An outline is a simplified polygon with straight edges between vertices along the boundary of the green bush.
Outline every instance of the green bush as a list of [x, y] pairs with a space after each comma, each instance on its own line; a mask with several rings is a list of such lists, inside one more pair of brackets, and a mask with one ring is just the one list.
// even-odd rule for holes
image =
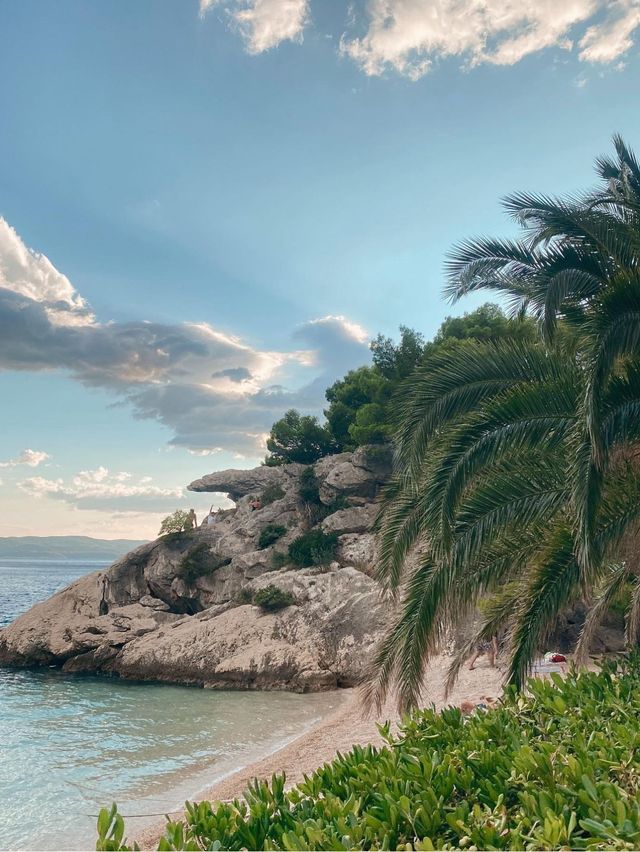
[[251, 604], [253, 601], [253, 593], [250, 588], [244, 587], [238, 593], [235, 600], [238, 604], [242, 605]]
[[272, 570], [278, 570], [284, 567], [290, 563], [290, 561], [287, 553], [277, 551], [273, 551], [271, 555], [270, 564]]
[[[640, 791], [637, 754], [640, 743], [640, 661], [607, 662], [601, 671], [530, 681], [526, 694], [509, 691], [499, 707], [463, 716], [458, 708], [418, 710], [405, 720], [396, 739], [390, 735], [389, 725], [380, 728], [388, 744], [383, 748], [357, 746], [323, 766], [287, 792], [283, 775], [252, 783], [242, 801], [188, 804], [184, 821], [168, 822], [159, 849], [336, 849], [450, 849], [618, 849], [640, 849]], [[124, 832], [115, 812], [102, 811], [97, 849], [118, 849]]]
[[287, 530], [284, 526], [276, 524], [267, 524], [261, 531], [258, 540], [258, 548], [263, 549], [273, 544], [286, 534]]
[[296, 565], [302, 567], [324, 564], [332, 560], [337, 548], [338, 538], [336, 533], [325, 533], [320, 529], [316, 528], [298, 537], [289, 545], [288, 552], [290, 561]]
[[321, 505], [319, 490], [319, 485], [313, 467], [309, 466], [304, 469], [300, 474], [298, 478], [298, 494], [303, 503], [314, 506]]
[[184, 510], [177, 510], [162, 520], [159, 532], [159, 536], [179, 533], [182, 531], [188, 516], [188, 512]]
[[260, 495], [260, 499], [264, 507], [276, 501], [281, 499], [285, 496], [285, 492], [281, 486], [276, 484], [272, 484], [267, 486]]
[[265, 611], [270, 612], [278, 611], [295, 603], [295, 599], [292, 594], [274, 585], [269, 585], [254, 593], [253, 598], [253, 603]]
[[231, 558], [223, 558], [211, 552], [209, 545], [205, 542], [201, 542], [191, 547], [186, 553], [179, 564], [180, 575], [187, 583], [192, 584], [199, 577], [210, 574], [225, 565], [230, 564]]

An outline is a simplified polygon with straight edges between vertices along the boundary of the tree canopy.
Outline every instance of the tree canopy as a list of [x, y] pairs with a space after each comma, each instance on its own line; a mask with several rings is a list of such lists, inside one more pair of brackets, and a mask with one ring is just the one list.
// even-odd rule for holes
[[426, 341], [423, 334], [401, 325], [399, 341], [379, 334], [371, 343], [372, 363], [350, 371], [326, 390], [327, 407], [324, 412], [326, 422], [322, 426], [315, 417], [303, 416], [293, 409], [273, 425], [267, 445], [269, 452], [265, 463], [271, 465], [304, 460], [306, 464], [330, 453], [355, 449], [359, 446], [384, 443], [391, 440], [394, 429], [394, 396], [399, 393], [402, 385], [434, 352], [451, 349], [467, 339], [496, 340], [507, 338], [529, 339], [535, 336], [535, 324], [529, 319], [509, 319], [497, 305], [487, 304], [460, 317], [447, 317], [432, 341]]
[[509, 679], [520, 686], [562, 611], [586, 595], [592, 602], [578, 645], [578, 655], [585, 655], [600, 619], [617, 596], [626, 591], [627, 640], [634, 645], [640, 638], [640, 561], [638, 554], [640, 511], [640, 166], [620, 138], [615, 138], [616, 159], [600, 158], [596, 165], [603, 183], [585, 196], [559, 199], [520, 193], [509, 197], [504, 205], [525, 230], [521, 240], [480, 239], [463, 242], [450, 256], [447, 294], [454, 300], [483, 289], [500, 290], [516, 313], [537, 320], [539, 336], [468, 339], [453, 350], [433, 350], [402, 391], [396, 440], [397, 474], [387, 490], [381, 529], [380, 579], [392, 594], [403, 596], [399, 616], [390, 627], [373, 668], [372, 691], [380, 698], [395, 680], [404, 706], [417, 702], [425, 664], [438, 647], [447, 629], [475, 606], [482, 594], [491, 596], [479, 631], [453, 662], [451, 680], [473, 645], [505, 628], [509, 650]]

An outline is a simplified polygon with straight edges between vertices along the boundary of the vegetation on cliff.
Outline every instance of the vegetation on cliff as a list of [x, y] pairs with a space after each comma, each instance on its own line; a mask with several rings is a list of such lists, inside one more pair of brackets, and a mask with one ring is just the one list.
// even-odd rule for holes
[[326, 397], [329, 404], [325, 412], [325, 423], [321, 425], [316, 417], [302, 415], [292, 409], [273, 425], [267, 444], [268, 455], [264, 463], [272, 465], [294, 462], [310, 464], [327, 455], [355, 449], [360, 446], [380, 444], [390, 441], [394, 432], [394, 400], [402, 390], [403, 382], [421, 365], [426, 364], [434, 353], [454, 351], [463, 340], [533, 339], [536, 325], [529, 319], [510, 320], [497, 305], [487, 304], [463, 316], [446, 318], [432, 341], [426, 342], [422, 334], [403, 325], [400, 329], [400, 340], [396, 343], [390, 338], [379, 335], [371, 342], [372, 364], [351, 371], [326, 390]]
[[[159, 850], [240, 849], [308, 850], [323, 849], [636, 849], [640, 844], [640, 796], [635, 755], [640, 745], [640, 666], [637, 658], [605, 665], [601, 673], [574, 673], [564, 679], [553, 674], [553, 681], [532, 680], [525, 694], [511, 690], [498, 707], [464, 716], [458, 708], [415, 711], [404, 722], [396, 738], [385, 728], [386, 747], [356, 746], [287, 791], [284, 776], [274, 776], [270, 782], [256, 780], [245, 793], [245, 799], [224, 803], [187, 804], [185, 819], [167, 822]], [[125, 827], [115, 808], [100, 812], [97, 850], [122, 850]]]

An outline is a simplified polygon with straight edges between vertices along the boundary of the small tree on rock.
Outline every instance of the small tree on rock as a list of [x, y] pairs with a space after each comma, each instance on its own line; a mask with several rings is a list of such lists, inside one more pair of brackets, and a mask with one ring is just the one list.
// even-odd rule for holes
[[265, 464], [272, 466], [293, 462], [305, 464], [311, 464], [325, 456], [336, 452], [337, 448], [331, 435], [327, 429], [320, 425], [316, 417], [301, 415], [296, 409], [291, 409], [279, 420], [272, 427], [270, 435], [267, 441], [267, 448], [270, 454], [265, 460]]
[[188, 516], [188, 512], [183, 510], [176, 510], [176, 511], [164, 518], [159, 531], [159, 536], [178, 533], [182, 531]]

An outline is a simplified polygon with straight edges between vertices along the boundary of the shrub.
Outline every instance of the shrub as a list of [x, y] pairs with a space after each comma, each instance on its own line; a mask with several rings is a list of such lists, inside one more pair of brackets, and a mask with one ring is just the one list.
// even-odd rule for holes
[[298, 566], [305, 567], [323, 564], [333, 559], [337, 548], [338, 540], [336, 533], [325, 533], [320, 529], [313, 529], [294, 540], [289, 546], [288, 553], [290, 561]]
[[273, 551], [271, 555], [270, 564], [272, 570], [278, 570], [284, 567], [290, 563], [290, 561], [287, 553], [277, 551]]
[[288, 532], [284, 526], [276, 524], [267, 524], [261, 531], [258, 540], [258, 548], [263, 549], [273, 544]]
[[253, 601], [253, 592], [247, 586], [241, 589], [236, 597], [236, 602], [241, 605], [251, 604]]
[[267, 486], [259, 497], [264, 507], [276, 501], [281, 499], [285, 496], [285, 492], [279, 484], [273, 484]]
[[274, 585], [269, 585], [255, 592], [253, 596], [253, 603], [265, 611], [270, 612], [278, 611], [295, 603], [295, 599], [292, 594]]
[[231, 558], [222, 558], [211, 552], [206, 542], [200, 542], [189, 549], [179, 564], [180, 575], [186, 582], [190, 584], [194, 583], [197, 578], [212, 573], [216, 570], [224, 565], [230, 564]]
[[303, 503], [314, 506], [321, 505], [319, 490], [319, 485], [313, 467], [309, 466], [304, 469], [300, 474], [298, 478], [298, 494]]
[[[604, 664], [602, 671], [530, 681], [526, 694], [510, 690], [499, 707], [463, 716], [458, 708], [418, 710], [404, 720], [398, 737], [391, 737], [388, 724], [380, 728], [387, 743], [383, 748], [355, 746], [286, 791], [284, 774], [250, 784], [244, 799], [226, 803], [187, 804], [185, 819], [167, 823], [161, 849], [530, 849], [636, 849], [640, 847], [640, 792], [638, 788], [637, 755], [640, 721], [640, 662], [637, 658]], [[102, 810], [97, 849], [118, 849], [124, 832], [115, 811]]]
[[168, 534], [173, 534], [181, 532], [188, 516], [188, 512], [183, 510], [177, 510], [163, 519], [159, 532], [160, 536]]

